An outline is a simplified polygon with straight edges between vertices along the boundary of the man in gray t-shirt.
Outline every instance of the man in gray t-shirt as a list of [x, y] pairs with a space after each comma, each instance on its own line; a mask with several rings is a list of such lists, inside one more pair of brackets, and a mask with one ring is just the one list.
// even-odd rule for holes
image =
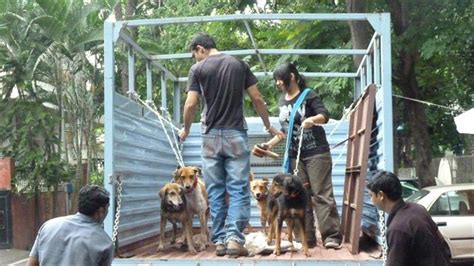
[[105, 232], [102, 227], [103, 221], [107, 215], [109, 204], [109, 193], [100, 187], [86, 185], [79, 191], [79, 212], [74, 215], [65, 216], [52, 219], [44, 223], [40, 229], [30, 254], [27, 266], [40, 265], [82, 265], [86, 266], [99, 265], [111, 265], [113, 258], [113, 247], [111, 239]]

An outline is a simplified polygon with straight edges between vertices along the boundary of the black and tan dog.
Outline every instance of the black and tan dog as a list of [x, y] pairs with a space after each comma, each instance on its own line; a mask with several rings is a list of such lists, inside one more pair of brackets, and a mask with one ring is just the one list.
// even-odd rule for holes
[[278, 207], [276, 218], [276, 241], [274, 254], [279, 256], [281, 251], [281, 234], [283, 222], [284, 220], [286, 222], [288, 231], [288, 239], [293, 245], [293, 233], [295, 226], [299, 229], [300, 238], [302, 242], [304, 254], [308, 257], [310, 256], [305, 231], [305, 221], [306, 209], [308, 202], [308, 196], [302, 182], [297, 176], [289, 175], [284, 175], [283, 177], [279, 176], [278, 178], [283, 178], [283, 190], [276, 200]]
[[174, 179], [178, 184], [182, 185], [185, 191], [185, 196], [187, 203], [187, 211], [191, 218], [191, 224], [194, 217], [194, 215], [198, 215], [200, 222], [200, 228], [201, 234], [204, 238], [206, 243], [199, 246], [200, 251], [204, 250], [206, 247], [209, 239], [207, 222], [208, 218], [209, 211], [208, 198], [205, 185], [201, 179], [201, 170], [199, 167], [191, 166], [186, 167], [178, 167], [174, 173]]
[[182, 223], [183, 231], [189, 252], [193, 254], [197, 254], [193, 244], [192, 231], [192, 222], [189, 214], [186, 209], [186, 199], [184, 195], [185, 191], [183, 187], [176, 183], [167, 183], [162, 188], [159, 193], [161, 200], [161, 211], [160, 234], [160, 238], [157, 250], [158, 252], [164, 248], [165, 230], [166, 222], [168, 221], [172, 223], [173, 227], [172, 243], [176, 240], [177, 228], [177, 223]]

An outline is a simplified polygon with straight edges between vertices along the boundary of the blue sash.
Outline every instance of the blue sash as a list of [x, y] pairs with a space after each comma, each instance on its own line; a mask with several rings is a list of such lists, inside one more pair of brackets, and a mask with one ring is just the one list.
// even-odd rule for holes
[[[288, 130], [286, 144], [284, 158], [283, 164], [282, 168], [284, 173], [288, 173], [290, 172], [290, 168], [289, 151], [291, 144], [292, 133], [293, 131], [294, 119], [295, 115], [301, 104], [310, 90], [309, 88], [306, 88], [300, 95], [296, 102], [295, 103], [291, 111], [290, 116]], [[301, 130], [303, 130], [302, 127]]]

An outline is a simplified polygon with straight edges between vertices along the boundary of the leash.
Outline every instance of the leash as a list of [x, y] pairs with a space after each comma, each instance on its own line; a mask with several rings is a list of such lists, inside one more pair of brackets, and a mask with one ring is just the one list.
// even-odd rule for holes
[[[137, 93], [135, 92], [130, 92], [129, 94], [133, 95], [134, 100], [135, 99], [143, 105], [150, 111], [155, 114], [158, 118], [172, 150], [175, 155], [176, 158], [178, 163], [181, 167], [185, 167], [184, 162], [179, 144], [176, 137], [173, 137], [174, 142], [172, 140], [165, 125], [165, 121], [170, 127], [172, 131], [173, 129], [176, 133], [179, 130], [169, 119], [169, 115], [168, 118], [168, 119], [167, 119], [157, 111], [156, 112], [157, 109], [155, 105], [152, 101], [149, 101], [145, 102], [139, 98]], [[162, 109], [162, 112], [166, 111]]]
[[[289, 151], [291, 144], [292, 134], [295, 116], [298, 109], [301, 104], [310, 90], [309, 88], [306, 88], [300, 95], [292, 108], [290, 115], [289, 123], [288, 128], [288, 133], [286, 143], [284, 159], [283, 164], [283, 172], [288, 173], [290, 168]], [[301, 131], [300, 146], [300, 148], [302, 143], [301, 141], [302, 139], [303, 129]], [[299, 158], [299, 153], [298, 155], [298, 160]]]

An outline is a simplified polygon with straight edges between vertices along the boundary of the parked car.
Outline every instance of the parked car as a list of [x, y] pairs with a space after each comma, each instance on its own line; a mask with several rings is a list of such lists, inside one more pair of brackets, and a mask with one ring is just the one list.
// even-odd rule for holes
[[426, 208], [436, 223], [445, 240], [446, 245], [448, 249], [452, 260], [474, 260], [474, 183], [464, 184], [449, 185], [426, 187], [416, 192], [405, 201], [418, 203]]

